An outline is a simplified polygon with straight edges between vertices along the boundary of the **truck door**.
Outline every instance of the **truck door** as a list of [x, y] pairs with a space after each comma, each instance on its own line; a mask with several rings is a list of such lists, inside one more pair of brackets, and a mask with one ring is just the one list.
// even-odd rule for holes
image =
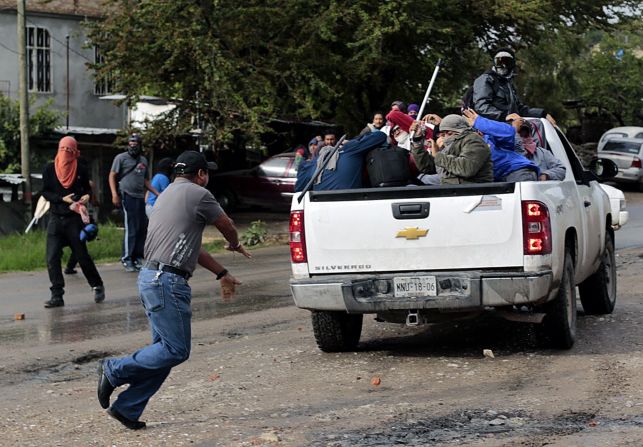
[[560, 131], [556, 129], [558, 135], [564, 147], [569, 160], [576, 183], [581, 210], [582, 230], [583, 234], [578, 234], [578, 260], [576, 268], [576, 275], [578, 279], [584, 279], [595, 270], [595, 264], [601, 249], [601, 243], [604, 232], [602, 220], [602, 206], [601, 198], [603, 194], [597, 181], [584, 181], [583, 167], [567, 139]]

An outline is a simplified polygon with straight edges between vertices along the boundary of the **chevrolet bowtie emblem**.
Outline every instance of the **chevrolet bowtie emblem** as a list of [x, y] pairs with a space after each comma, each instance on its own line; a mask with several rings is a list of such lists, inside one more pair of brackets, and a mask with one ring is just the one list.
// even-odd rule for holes
[[421, 237], [425, 237], [428, 233], [428, 229], [420, 229], [417, 227], [408, 227], [403, 230], [398, 232], [396, 236], [398, 238], [403, 237], [409, 240], [415, 240]]

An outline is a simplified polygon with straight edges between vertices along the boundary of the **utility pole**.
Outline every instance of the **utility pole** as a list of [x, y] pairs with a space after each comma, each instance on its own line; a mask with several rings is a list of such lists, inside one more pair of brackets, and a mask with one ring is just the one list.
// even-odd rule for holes
[[70, 51], [69, 42], [70, 36], [66, 34], [66, 129], [69, 130], [70, 112], [70, 81], [69, 76], [70, 74], [69, 68], [70, 59], [69, 61]]
[[25, 179], [24, 193], [23, 197], [26, 208], [27, 215], [31, 216], [31, 207], [32, 197], [30, 171], [29, 129], [29, 114], [27, 74], [26, 37], [26, 0], [17, 0], [17, 28], [19, 63], [19, 91], [20, 113], [20, 130], [21, 152], [21, 171], [22, 175]]

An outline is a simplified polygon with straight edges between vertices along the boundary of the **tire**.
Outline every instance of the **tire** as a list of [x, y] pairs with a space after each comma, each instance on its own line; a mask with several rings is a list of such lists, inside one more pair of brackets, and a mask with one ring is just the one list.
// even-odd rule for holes
[[592, 315], [611, 314], [615, 306], [616, 296], [616, 286], [617, 280], [613, 232], [608, 230], [605, 240], [605, 246], [600, 265], [596, 272], [594, 273], [579, 285], [580, 298], [585, 314]]
[[574, 264], [570, 253], [566, 250], [564, 259], [563, 272], [561, 283], [556, 298], [543, 306], [546, 315], [539, 329], [541, 340], [545, 346], [552, 348], [563, 349], [569, 349], [573, 346], [576, 336], [576, 296], [574, 278]]
[[361, 334], [363, 319], [363, 314], [348, 314], [344, 312], [318, 311], [313, 311], [311, 315], [313, 330], [317, 345], [324, 352], [340, 352], [353, 350], [357, 346]]
[[220, 205], [226, 212], [234, 209], [237, 204], [237, 200], [234, 194], [228, 190], [224, 190], [215, 195], [216, 200], [218, 201]]

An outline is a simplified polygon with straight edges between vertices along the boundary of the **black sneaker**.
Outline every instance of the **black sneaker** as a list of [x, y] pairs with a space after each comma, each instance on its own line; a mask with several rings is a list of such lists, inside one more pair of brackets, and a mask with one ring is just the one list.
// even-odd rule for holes
[[110, 405], [110, 397], [113, 392], [115, 388], [109, 381], [107, 377], [104, 372], [104, 360], [100, 360], [99, 362], [97, 371], [99, 376], [98, 382], [97, 393], [99, 403], [103, 409], [107, 409]]
[[94, 295], [94, 299], [96, 303], [104, 302], [105, 298], [105, 289], [103, 285], [100, 286], [94, 287], [93, 286]]
[[126, 273], [127, 272], [136, 272], [138, 271], [136, 267], [133, 262], [129, 261], [123, 262]]
[[61, 307], [64, 306], [64, 301], [62, 297], [58, 296], [54, 296], [49, 300], [44, 303], [44, 307], [47, 308]]
[[131, 430], [137, 430], [142, 429], [146, 427], [146, 423], [142, 421], [132, 420], [120, 414], [117, 410], [111, 407], [107, 410], [107, 414], [118, 421], [127, 428]]
[[77, 270], [76, 270], [73, 268], [65, 268], [64, 270], [64, 274], [70, 275], [77, 274]]

